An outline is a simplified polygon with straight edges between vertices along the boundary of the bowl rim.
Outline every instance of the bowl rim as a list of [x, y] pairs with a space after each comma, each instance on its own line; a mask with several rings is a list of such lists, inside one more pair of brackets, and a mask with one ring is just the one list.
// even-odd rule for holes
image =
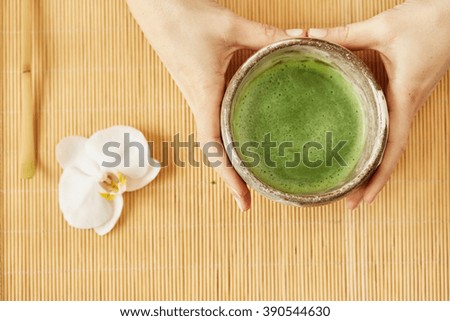
[[[369, 179], [381, 163], [387, 143], [389, 128], [389, 120], [386, 100], [382, 90], [368, 67], [360, 58], [344, 47], [324, 40], [312, 38], [296, 38], [278, 41], [259, 50], [243, 63], [229, 82], [222, 101], [220, 120], [222, 139], [227, 155], [234, 168], [249, 187], [268, 198], [285, 204], [301, 206], [311, 206], [328, 204], [344, 197], [359, 187]], [[248, 168], [242, 165], [242, 161], [233, 143], [233, 138], [231, 126], [231, 116], [234, 98], [244, 79], [263, 58], [279, 50], [296, 46], [311, 46], [318, 50], [333, 51], [349, 60], [367, 78], [376, 103], [378, 118], [378, 127], [371, 155], [359, 174], [336, 189], [314, 195], [303, 195], [287, 193], [276, 189], [258, 179]]]

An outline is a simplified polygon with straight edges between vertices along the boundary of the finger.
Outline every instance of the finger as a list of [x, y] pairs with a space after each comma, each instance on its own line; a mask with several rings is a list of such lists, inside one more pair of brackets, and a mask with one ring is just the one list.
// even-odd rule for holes
[[382, 162], [377, 170], [370, 180], [364, 194], [364, 201], [371, 203], [373, 202], [380, 191], [388, 181], [395, 169], [397, 164], [401, 157], [406, 147], [412, 120], [412, 116], [406, 111], [411, 109], [413, 103], [401, 89], [395, 89], [389, 86], [387, 93], [387, 100], [389, 107], [390, 133], [389, 131], [388, 141]]
[[251, 194], [246, 184], [233, 168], [228, 158], [220, 136], [220, 109], [215, 106], [211, 108], [205, 107], [202, 112], [195, 113], [197, 128], [201, 147], [207, 157], [210, 164], [215, 169], [225, 182], [232, 192], [239, 208], [243, 211], [247, 211], [251, 205]]
[[241, 211], [247, 211], [251, 205], [251, 194], [246, 184], [233, 168], [228, 159], [224, 148], [220, 138], [211, 136], [202, 136], [200, 140], [202, 148], [207, 156], [210, 164], [215, 169], [225, 182], [230, 189], [235, 199], [237, 204]]
[[351, 50], [370, 49], [375, 49], [379, 43], [381, 38], [381, 31], [384, 29], [381, 23], [377, 17], [364, 21], [332, 28], [321, 28], [323, 29], [312, 28], [308, 30], [308, 37], [322, 39], [339, 44]]
[[238, 27], [235, 40], [237, 45], [242, 48], [257, 50], [270, 44], [285, 39], [294, 37], [300, 37], [305, 35], [305, 31], [302, 29], [291, 29], [285, 30], [277, 28], [271, 25], [261, 23], [248, 20], [243, 18], [239, 18]]
[[366, 185], [363, 185], [354, 191], [347, 197], [346, 201], [346, 205], [347, 209], [352, 210], [356, 209], [359, 205], [363, 199]]

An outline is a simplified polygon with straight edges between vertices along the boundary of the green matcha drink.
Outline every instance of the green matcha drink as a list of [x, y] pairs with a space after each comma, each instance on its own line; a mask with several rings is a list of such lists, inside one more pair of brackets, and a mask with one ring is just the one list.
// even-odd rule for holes
[[293, 194], [311, 195], [332, 189], [340, 185], [349, 175], [357, 164], [363, 149], [364, 137], [364, 125], [360, 103], [348, 80], [337, 70], [325, 63], [310, 58], [302, 60], [289, 57], [279, 61], [245, 84], [236, 97], [231, 121], [232, 135], [238, 146], [237, 150], [240, 157], [259, 180], [272, 187], [281, 191]]

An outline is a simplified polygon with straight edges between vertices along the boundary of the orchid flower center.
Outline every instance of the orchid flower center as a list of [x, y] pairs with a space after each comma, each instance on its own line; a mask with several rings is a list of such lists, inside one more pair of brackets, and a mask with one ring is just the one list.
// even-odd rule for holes
[[99, 194], [104, 198], [108, 200], [114, 200], [116, 196], [122, 194], [126, 189], [126, 177], [122, 174], [120, 172], [114, 173], [109, 172], [104, 175], [99, 183], [105, 192]]

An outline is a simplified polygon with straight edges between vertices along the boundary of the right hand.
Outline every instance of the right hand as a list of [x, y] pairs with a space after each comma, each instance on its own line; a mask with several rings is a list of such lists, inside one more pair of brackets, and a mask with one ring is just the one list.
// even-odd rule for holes
[[347, 207], [353, 209], [358, 206], [362, 199], [369, 203], [373, 202], [377, 195], [390, 178], [407, 144], [410, 127], [416, 113], [431, 93], [433, 89], [450, 67], [450, 0], [410, 0], [405, 3], [365, 21], [351, 24], [341, 27], [325, 29], [309, 29], [309, 36], [334, 42], [353, 50], [372, 49], [379, 52], [386, 69], [389, 80], [386, 96], [389, 108], [390, 130], [385, 156], [380, 166], [365, 187], [360, 188], [347, 198]]

